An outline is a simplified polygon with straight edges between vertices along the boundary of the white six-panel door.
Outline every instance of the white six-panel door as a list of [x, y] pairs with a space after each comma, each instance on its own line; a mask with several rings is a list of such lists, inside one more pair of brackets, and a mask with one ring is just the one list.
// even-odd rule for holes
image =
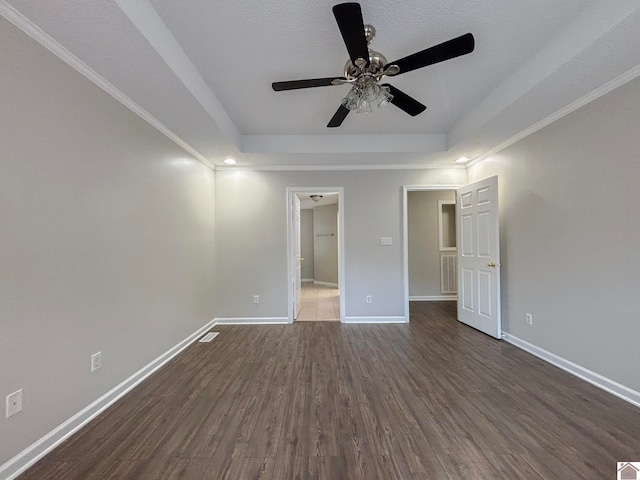
[[458, 320], [491, 336], [501, 339], [500, 279], [499, 225], [498, 212], [498, 177], [494, 176], [458, 189], [456, 214], [457, 218], [458, 284]]

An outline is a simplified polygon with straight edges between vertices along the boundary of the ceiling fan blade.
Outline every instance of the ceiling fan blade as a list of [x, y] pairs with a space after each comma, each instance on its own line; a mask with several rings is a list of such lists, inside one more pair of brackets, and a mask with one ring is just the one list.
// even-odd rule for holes
[[398, 74], [402, 74], [417, 69], [444, 61], [463, 55], [470, 53], [474, 50], [475, 41], [471, 33], [466, 34], [408, 56], [393, 62], [389, 62], [389, 65], [397, 65], [400, 69]]
[[333, 8], [333, 12], [350, 57], [353, 64], [358, 66], [357, 59], [363, 59], [368, 67], [369, 63], [369, 55], [368, 44], [365, 35], [363, 18], [360, 5], [354, 2], [335, 5]]
[[309, 79], [289, 81], [277, 82], [272, 82], [272, 87], [274, 91], [279, 91], [299, 89], [315, 87], [331, 86], [336, 84], [333, 83], [334, 80], [347, 80], [343, 77], [332, 77], [330, 78], [325, 78]]
[[383, 84], [382, 87], [388, 88], [393, 97], [390, 102], [394, 105], [410, 115], [415, 116], [423, 112], [427, 107], [408, 95], [389, 84]]
[[326, 127], [332, 128], [339, 127], [342, 123], [348, 114], [349, 114], [350, 110], [342, 105], [340, 106]]

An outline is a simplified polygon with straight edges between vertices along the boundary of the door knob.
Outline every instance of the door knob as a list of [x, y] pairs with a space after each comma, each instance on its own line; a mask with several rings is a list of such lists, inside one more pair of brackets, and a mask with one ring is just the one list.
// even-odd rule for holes
[[488, 266], [494, 268], [496, 267], [496, 263], [494, 261], [490, 261], [492, 262], [488, 263]]

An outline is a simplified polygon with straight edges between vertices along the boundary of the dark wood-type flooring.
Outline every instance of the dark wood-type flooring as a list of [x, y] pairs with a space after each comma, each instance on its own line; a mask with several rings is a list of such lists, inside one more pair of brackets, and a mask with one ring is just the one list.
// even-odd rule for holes
[[265, 326], [217, 326], [221, 334], [211, 343], [195, 343], [148, 380], [21, 476], [20, 480], [160, 479], [263, 480], [309, 480], [608, 479], [616, 479], [616, 461], [640, 461], [640, 410], [504, 342], [497, 341], [455, 321], [455, 302], [412, 303], [410, 325], [344, 325], [326, 322]]

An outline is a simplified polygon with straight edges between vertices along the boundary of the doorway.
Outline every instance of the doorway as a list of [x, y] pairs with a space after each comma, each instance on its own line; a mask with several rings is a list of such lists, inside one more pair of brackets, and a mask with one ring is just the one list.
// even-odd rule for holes
[[341, 321], [344, 317], [344, 251], [342, 201], [342, 188], [292, 188], [287, 188], [288, 228], [288, 265], [289, 321]]
[[[455, 266], [447, 265], [456, 275], [450, 284], [455, 284], [457, 289], [456, 297], [458, 317], [459, 321], [496, 338], [502, 338], [501, 315], [499, 219], [498, 202], [498, 177], [494, 176], [462, 186], [403, 186], [403, 249], [406, 322], [409, 321], [410, 284], [409, 279], [409, 228], [408, 197], [410, 192], [451, 190], [455, 190], [456, 204], [453, 213], [443, 214], [447, 201], [441, 201], [438, 213], [441, 225], [451, 219], [452, 214], [455, 218], [455, 233], [447, 235], [439, 232], [439, 251], [444, 252], [452, 248], [453, 235], [456, 240]], [[441, 263], [441, 272], [445, 271], [445, 263]]]
[[404, 188], [404, 203], [403, 207], [404, 223], [404, 263], [405, 285], [405, 316], [409, 321], [409, 301], [451, 301], [454, 307], [457, 300], [457, 260], [455, 224], [455, 203], [457, 186], [413, 186]]

